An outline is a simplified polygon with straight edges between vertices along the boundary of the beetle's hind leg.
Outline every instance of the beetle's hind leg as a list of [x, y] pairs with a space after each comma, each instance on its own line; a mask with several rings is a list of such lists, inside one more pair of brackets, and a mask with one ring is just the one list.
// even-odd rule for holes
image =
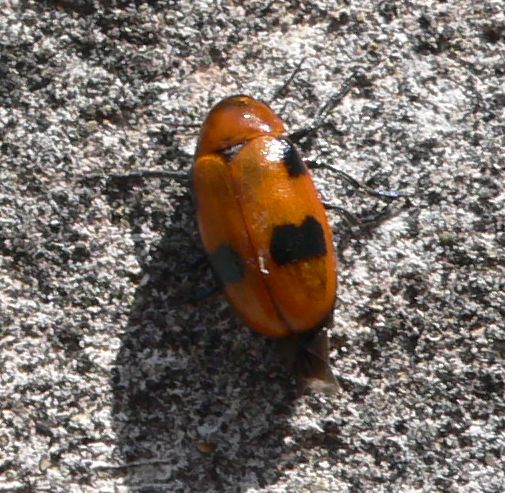
[[400, 192], [392, 190], [376, 190], [360, 182], [346, 173], [328, 164], [311, 161], [305, 161], [306, 165], [311, 169], [325, 169], [329, 170], [339, 178], [345, 181], [353, 187], [366, 195], [381, 199], [389, 203], [398, 199], [412, 197], [413, 194], [409, 193]]

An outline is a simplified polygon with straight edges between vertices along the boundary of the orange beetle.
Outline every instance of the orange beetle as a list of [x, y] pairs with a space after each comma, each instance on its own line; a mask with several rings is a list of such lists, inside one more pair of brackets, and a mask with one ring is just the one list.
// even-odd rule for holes
[[283, 122], [267, 105], [248, 96], [240, 95], [224, 99], [211, 110], [201, 129], [192, 172], [192, 180], [200, 235], [212, 267], [223, 286], [228, 300], [245, 324], [257, 332], [273, 338], [287, 338], [295, 343], [295, 362], [303, 378], [334, 382], [327, 360], [327, 341], [325, 333], [320, 331], [331, 320], [337, 289], [336, 263], [331, 232], [324, 209], [310, 175], [297, 150], [287, 137]]

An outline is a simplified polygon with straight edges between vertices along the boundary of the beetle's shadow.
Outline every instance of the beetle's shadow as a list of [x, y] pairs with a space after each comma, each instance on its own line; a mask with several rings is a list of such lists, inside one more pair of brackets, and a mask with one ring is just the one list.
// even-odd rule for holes
[[249, 487], [270, 485], [280, 474], [278, 460], [284, 438], [289, 432], [288, 418], [296, 392], [290, 376], [280, 367], [272, 343], [241, 327], [220, 295], [193, 305], [184, 302], [187, 294], [212, 282], [211, 274], [196, 270], [190, 266], [202, 253], [193, 233], [195, 227], [191, 200], [187, 194], [172, 202], [173, 208], [161, 222], [168, 222], [162, 240], [148, 250], [141, 240], [142, 222], [154, 220], [141, 200], [127, 196], [126, 204], [138, 259], [142, 269], [139, 284], [122, 337], [111, 381], [113, 392], [113, 425], [117, 438], [116, 446], [117, 460], [123, 466], [132, 489], [146, 491], [246, 491]]

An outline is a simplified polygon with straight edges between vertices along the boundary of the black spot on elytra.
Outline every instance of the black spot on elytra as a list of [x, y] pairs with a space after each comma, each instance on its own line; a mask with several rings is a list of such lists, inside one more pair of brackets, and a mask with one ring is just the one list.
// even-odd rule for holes
[[240, 256], [230, 245], [224, 244], [209, 254], [209, 260], [216, 274], [223, 284], [236, 283], [243, 279], [245, 272], [244, 265]]
[[284, 139], [280, 141], [284, 144], [283, 150], [282, 163], [286, 166], [289, 176], [296, 177], [305, 174], [307, 170], [295, 146], [289, 141]]
[[270, 253], [274, 261], [279, 265], [283, 265], [293, 263], [315, 257], [323, 256], [327, 253], [323, 229], [320, 223], [313, 216], [307, 216], [300, 226], [293, 224], [286, 224], [275, 227], [273, 231], [270, 247]]

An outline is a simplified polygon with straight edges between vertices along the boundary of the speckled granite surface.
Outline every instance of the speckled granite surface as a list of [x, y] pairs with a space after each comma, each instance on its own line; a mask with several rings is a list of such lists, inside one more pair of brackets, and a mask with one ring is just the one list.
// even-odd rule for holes
[[[246, 2], [13, 1], [3, 0], [0, 21], [0, 492], [284, 492], [417, 492], [499, 493], [505, 491], [505, 332], [504, 127], [505, 107], [505, 18], [502, 1], [467, 2]], [[302, 61], [300, 72], [272, 103], [292, 130], [305, 126], [355, 70], [361, 76], [318, 134], [301, 148], [307, 159], [329, 162], [374, 187], [415, 192], [410, 202], [395, 205], [396, 215], [364, 235], [347, 237], [342, 219], [331, 213], [340, 252], [339, 298], [330, 335], [332, 366], [344, 389], [336, 398], [312, 393], [297, 399], [293, 383], [280, 365], [273, 344], [243, 328], [220, 296], [192, 305], [182, 300], [213, 282], [207, 270], [193, 265], [200, 255], [190, 195], [184, 184], [167, 179], [125, 180], [106, 177], [139, 171], [189, 170], [198, 127], [211, 105], [228, 94], [245, 93], [270, 101]], [[366, 218], [382, 206], [341, 184], [329, 171], [315, 170], [314, 179], [324, 198]]]

